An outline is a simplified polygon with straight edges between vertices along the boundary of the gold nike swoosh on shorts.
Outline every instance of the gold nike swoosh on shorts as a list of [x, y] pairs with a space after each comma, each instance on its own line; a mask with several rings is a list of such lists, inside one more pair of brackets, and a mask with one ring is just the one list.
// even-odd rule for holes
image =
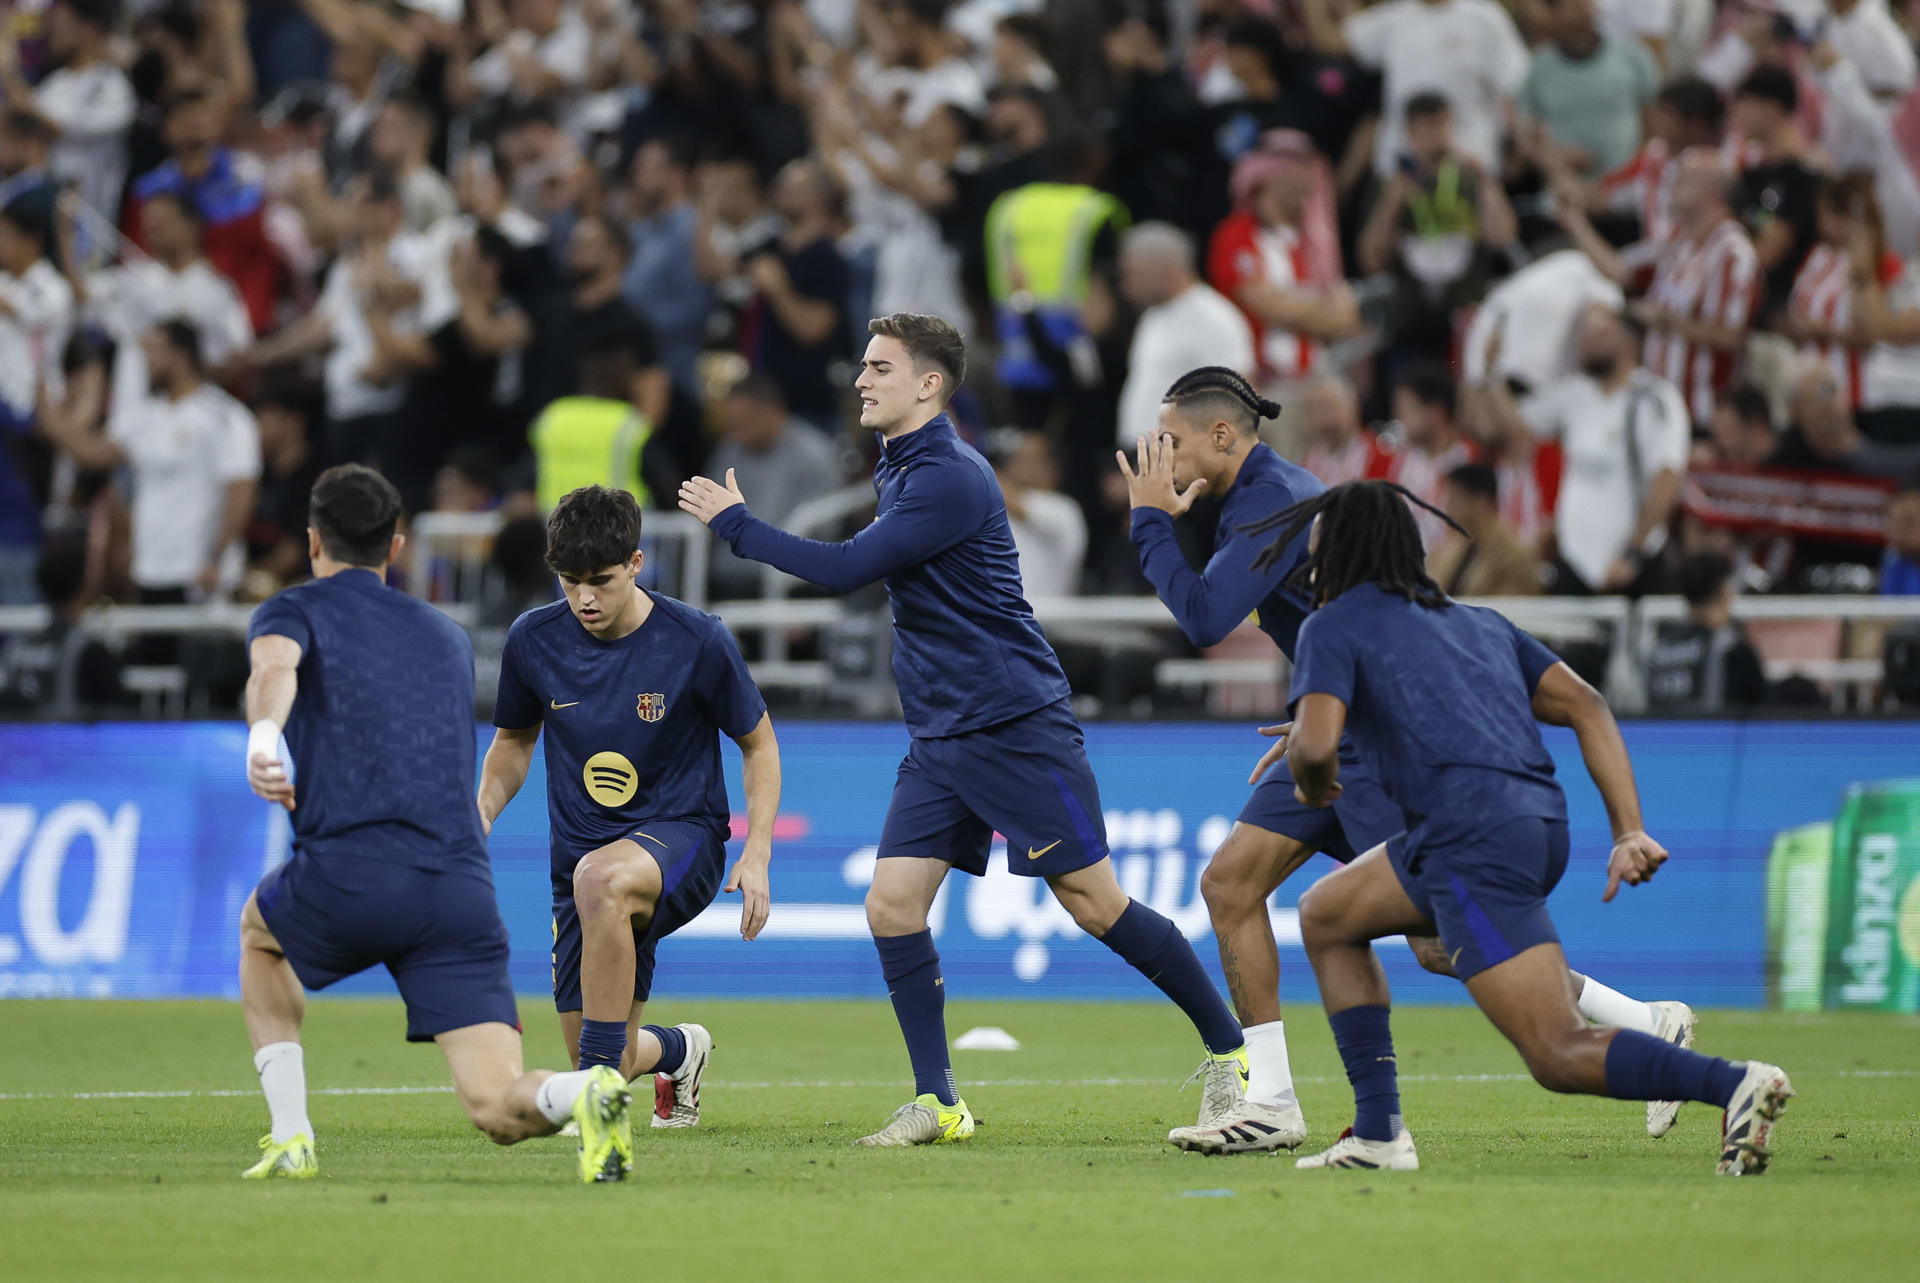
[[566, 704], [562, 704], [556, 701], [550, 699], [550, 709], [557, 710], [576, 706], [582, 701], [573, 701]]
[[1043, 848], [1037, 849], [1029, 848], [1028, 857], [1031, 860], [1040, 858], [1061, 844], [1062, 840], [1057, 840]]

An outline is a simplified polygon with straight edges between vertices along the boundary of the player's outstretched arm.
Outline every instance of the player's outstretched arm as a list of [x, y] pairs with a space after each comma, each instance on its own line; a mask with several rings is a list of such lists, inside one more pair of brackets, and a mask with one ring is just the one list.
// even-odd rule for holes
[[477, 804], [484, 832], [490, 833], [493, 822], [524, 784], [541, 727], [537, 723], [527, 728], [498, 728], [483, 760]]
[[694, 478], [679, 489], [679, 506], [705, 523], [741, 557], [768, 565], [839, 594], [851, 593], [902, 568], [923, 562], [978, 530], [987, 510], [986, 481], [970, 468], [921, 467], [906, 478], [896, 503], [850, 540], [834, 542], [812, 540], [790, 534], [750, 516], [730, 469], [725, 487], [705, 478]]
[[770, 716], [763, 714], [753, 730], [736, 740], [743, 756], [743, 778], [748, 818], [748, 832], [745, 844], [724, 888], [727, 893], [739, 892], [743, 895], [741, 933], [744, 940], [753, 941], [770, 917], [770, 866], [773, 828], [780, 800], [782, 776], [778, 745]]
[[1611, 901], [1623, 881], [1632, 886], [1648, 880], [1667, 858], [1667, 851], [1644, 832], [1639, 798], [1628, 752], [1616, 720], [1602, 695], [1563, 663], [1556, 663], [1541, 675], [1531, 703], [1536, 718], [1544, 723], [1572, 728], [1579, 741], [1587, 770], [1602, 795], [1614, 837], [1603, 901]]
[[279, 634], [261, 634], [249, 643], [250, 673], [245, 693], [245, 705], [249, 728], [246, 764], [249, 786], [260, 796], [291, 811], [295, 808], [294, 790], [278, 748], [279, 738], [292, 709], [298, 688], [297, 667], [303, 651], [299, 642]]
[[1164, 442], [1139, 441], [1136, 449], [1137, 470], [1122, 451], [1115, 455], [1128, 486], [1132, 512], [1130, 534], [1139, 555], [1142, 572], [1189, 639], [1198, 646], [1215, 645], [1247, 618], [1290, 569], [1282, 565], [1265, 573], [1252, 568], [1265, 539], [1231, 532], [1199, 574], [1191, 568], [1174, 535], [1173, 519], [1187, 512], [1205, 484], [1197, 480], [1184, 491], [1176, 489], [1169, 449]]
[[1318, 807], [1328, 806], [1340, 796], [1341, 787], [1338, 781], [1338, 747], [1344, 728], [1347, 704], [1332, 694], [1313, 692], [1302, 696], [1295, 705], [1295, 715], [1286, 739], [1286, 752], [1290, 770], [1296, 782], [1296, 795], [1303, 803]]

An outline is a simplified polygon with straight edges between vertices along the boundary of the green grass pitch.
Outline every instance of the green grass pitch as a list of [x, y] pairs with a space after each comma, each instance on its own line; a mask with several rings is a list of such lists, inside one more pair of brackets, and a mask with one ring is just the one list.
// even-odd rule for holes
[[[1159, 1005], [952, 1003], [950, 1028], [1000, 1024], [1022, 1041], [1022, 1051], [956, 1053], [964, 1093], [983, 1124], [973, 1143], [951, 1148], [856, 1153], [847, 1145], [908, 1097], [905, 1059], [887, 1006], [877, 1003], [657, 1003], [650, 1018], [707, 1022], [719, 1043], [697, 1131], [638, 1133], [636, 1172], [626, 1185], [585, 1187], [573, 1180], [570, 1142], [554, 1138], [497, 1150], [464, 1122], [434, 1048], [407, 1046], [397, 1003], [345, 1000], [313, 1003], [305, 1036], [322, 1175], [315, 1183], [241, 1183], [265, 1120], [236, 1007], [220, 1003], [0, 1002], [0, 1277], [9, 1280], [579, 1280], [1176, 1280], [1356, 1277], [1442, 1279], [1914, 1279], [1920, 1237], [1920, 1019], [1708, 1012], [1701, 1023], [1703, 1049], [1768, 1057], [1787, 1067], [1799, 1092], [1778, 1135], [1772, 1172], [1744, 1182], [1713, 1177], [1719, 1115], [1693, 1105], [1664, 1141], [1647, 1139], [1639, 1104], [1554, 1097], [1519, 1077], [1519, 1060], [1473, 1010], [1404, 1009], [1395, 1018], [1406, 1111], [1425, 1165], [1417, 1174], [1300, 1173], [1286, 1157], [1206, 1158], [1172, 1151], [1163, 1133], [1194, 1118], [1199, 1092], [1176, 1090], [1199, 1051], [1178, 1013]], [[1318, 1010], [1293, 1008], [1290, 1041], [1315, 1144], [1330, 1141], [1349, 1118], [1350, 1097]], [[559, 1033], [550, 1009], [527, 1003], [528, 1062], [555, 1064]]]

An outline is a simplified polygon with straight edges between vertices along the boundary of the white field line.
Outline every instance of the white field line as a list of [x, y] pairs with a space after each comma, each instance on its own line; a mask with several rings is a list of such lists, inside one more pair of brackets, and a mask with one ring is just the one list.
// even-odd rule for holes
[[[0, 1093], [0, 1102], [36, 1100], [145, 1100], [199, 1098], [250, 1098], [258, 1095], [258, 1088], [204, 1090]], [[967, 1085], [985, 1088], [1050, 1087], [1155, 1087], [1172, 1085], [1169, 1078], [1100, 1078], [1064, 1079], [1004, 1078], [967, 1080]], [[782, 1089], [871, 1089], [898, 1088], [899, 1079], [731, 1082], [715, 1079], [710, 1085], [725, 1090]], [[398, 1096], [452, 1093], [450, 1085], [316, 1088], [308, 1094], [319, 1096]], [[1518, 1083], [1532, 1081], [1528, 1075], [1510, 1073], [1470, 1075], [1400, 1075], [1399, 1082], [1423, 1084]], [[1920, 1069], [1881, 1069], [1877, 1070], [1799, 1070], [1802, 1078], [1831, 1077], [1854, 1078], [1920, 1078]], [[1326, 1084], [1346, 1081], [1329, 1076], [1304, 1076], [1295, 1078], [1296, 1083]]]

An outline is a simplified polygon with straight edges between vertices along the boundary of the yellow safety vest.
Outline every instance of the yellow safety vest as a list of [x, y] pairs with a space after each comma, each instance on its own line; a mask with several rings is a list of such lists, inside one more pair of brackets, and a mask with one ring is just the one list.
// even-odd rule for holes
[[572, 396], [556, 399], [541, 412], [528, 434], [536, 456], [538, 501], [544, 511], [551, 511], [565, 494], [580, 487], [596, 484], [629, 491], [644, 508], [651, 498], [641, 478], [641, 457], [653, 429], [649, 421], [628, 402], [588, 396]]
[[1089, 186], [1034, 182], [1003, 194], [989, 208], [985, 229], [988, 280], [992, 301], [1003, 304], [1014, 291], [1012, 266], [1018, 264], [1026, 288], [1040, 307], [1079, 307], [1087, 299], [1092, 249], [1100, 229], [1109, 224], [1122, 231], [1130, 221], [1125, 207], [1117, 198]]

